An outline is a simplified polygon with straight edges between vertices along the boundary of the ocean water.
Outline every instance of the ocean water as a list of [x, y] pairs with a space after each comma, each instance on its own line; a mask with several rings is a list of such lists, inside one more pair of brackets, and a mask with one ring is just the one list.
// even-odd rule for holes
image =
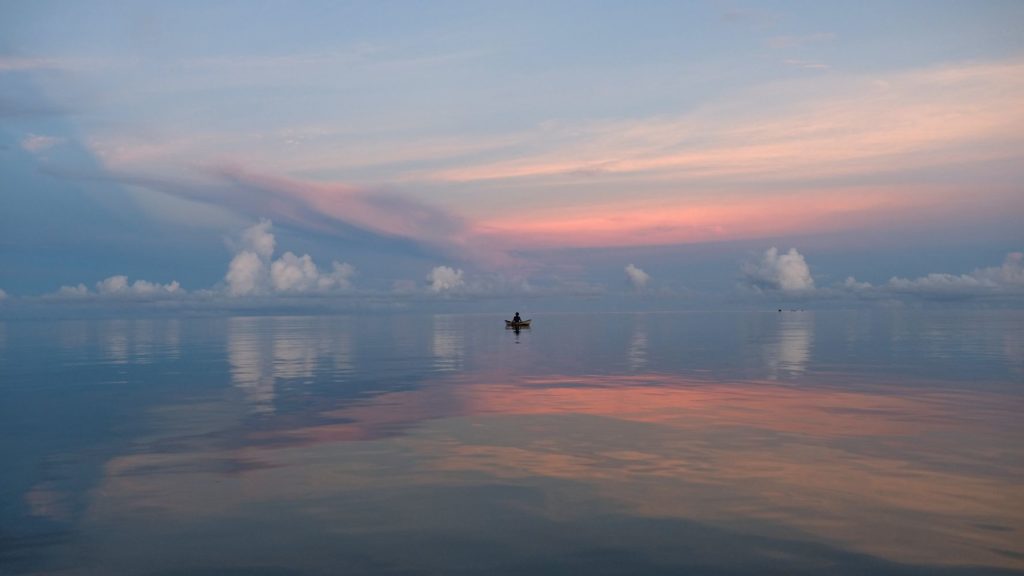
[[123, 319], [0, 322], [0, 574], [287, 574], [1024, 574], [1024, 313], [1017, 311], [877, 311], [536, 315], [530, 330], [505, 331], [501, 314]]

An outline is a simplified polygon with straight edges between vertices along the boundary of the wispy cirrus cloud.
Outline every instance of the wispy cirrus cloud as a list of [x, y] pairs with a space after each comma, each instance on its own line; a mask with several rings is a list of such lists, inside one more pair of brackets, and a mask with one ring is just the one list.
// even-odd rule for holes
[[[954, 150], [960, 162], [1002, 158], [1016, 154], [1011, 150], [970, 150], [979, 143], [1022, 140], [1024, 84], [1024, 61], [948, 66], [883, 75], [835, 77], [823, 82], [798, 81], [776, 84], [681, 117], [596, 122], [565, 126], [576, 138], [552, 138], [547, 128], [534, 134], [539, 153], [475, 166], [465, 166], [419, 175], [426, 179], [461, 182], [544, 178], [627, 173], [639, 176], [668, 172], [681, 178], [718, 177], [796, 180], [925, 167], [950, 162], [945, 152]], [[554, 148], [542, 145], [544, 139], [560, 143]], [[761, 106], [753, 106], [751, 100], [762, 100]]]
[[[331, 125], [306, 125], [259, 133], [177, 133], [171, 138], [128, 138], [124, 134], [102, 133], [88, 138], [92, 148], [119, 179], [179, 197], [223, 207], [249, 218], [269, 217], [283, 224], [328, 233], [353, 230], [393, 242], [405, 242], [432, 257], [465, 261], [492, 268], [518, 265], [510, 250], [554, 247], [654, 245], [756, 238], [852, 229], [895, 213], [918, 220], [941, 206], [949, 215], [966, 202], [963, 188], [934, 177], [953, 166], [967, 169], [1015, 160], [1024, 146], [1024, 60], [1009, 59], [867, 75], [829, 74], [816, 79], [780, 80], [678, 115], [609, 119], [551, 120], [530, 128], [462, 135], [360, 136]], [[991, 211], [1006, 213], [1014, 202], [996, 186], [986, 190]], [[782, 44], [825, 42], [830, 36], [814, 35], [778, 41]], [[342, 174], [338, 178], [294, 176], [307, 170]], [[348, 172], [377, 184], [345, 184]], [[817, 61], [792, 59], [793, 66], [820, 67]], [[238, 144], [240, 162], [224, 161]], [[181, 172], [198, 176], [184, 182]]]
[[71, 56], [17, 55], [0, 55], [0, 73], [20, 72], [71, 71], [79, 71], [100, 70], [118, 66], [123, 66], [133, 62], [129, 59], [99, 58], [91, 58]]
[[[111, 171], [150, 180], [167, 193], [227, 207], [251, 218], [268, 216], [282, 223], [324, 230], [347, 226], [396, 240], [406, 240], [446, 258], [470, 259], [484, 266], [507, 266], [509, 247], [665, 244], [762, 237], [854, 228], [882, 214], [900, 213], [912, 218], [935, 207], [962, 202], [963, 191], [933, 176], [954, 166], [967, 169], [1018, 159], [1024, 144], [1024, 60], [1010, 59], [861, 75], [835, 74], [769, 83], [681, 114], [626, 118], [555, 119], [512, 131], [483, 131], [471, 135], [356, 133], [325, 122], [261, 132], [172, 133], [155, 138], [107, 132], [90, 136], [90, 145]], [[202, 165], [202, 186], [182, 186], [166, 175], [185, 172]], [[828, 33], [778, 39], [780, 46], [830, 41]], [[825, 64], [811, 59], [791, 58], [788, 65], [821, 69]], [[315, 178], [295, 177], [306, 170], [320, 174]], [[994, 209], [1005, 213], [1008, 207], [1001, 198]]]
[[792, 58], [783, 60], [783, 63], [789, 66], [803, 69], [814, 70], [830, 70], [830, 66], [821, 62], [799, 59], [794, 59]]
[[[251, 190], [273, 200], [263, 207], [266, 213], [281, 215], [306, 227], [329, 229], [333, 223], [343, 223], [382, 237], [410, 241], [432, 252], [472, 262], [485, 268], [498, 267], [513, 264], [514, 260], [498, 243], [477, 235], [456, 212], [417, 200], [405, 195], [378, 189], [369, 189], [338, 184], [308, 182], [288, 178], [258, 174], [234, 167], [221, 166], [210, 173], [243, 190]], [[232, 202], [233, 207], [240, 208]]]
[[836, 37], [836, 34], [831, 32], [815, 32], [801, 35], [779, 35], [773, 36], [767, 39], [766, 43], [770, 48], [777, 49], [781, 49], [798, 48], [814, 44], [833, 41]]
[[23, 149], [29, 152], [36, 153], [44, 151], [60, 144], [66, 141], [63, 137], [56, 137], [29, 133], [21, 140], [20, 145]]
[[[1012, 60], [958, 64], [870, 75], [835, 74], [826, 79], [781, 81], [761, 86], [682, 115], [547, 122], [528, 130], [457, 137], [431, 136], [381, 140], [378, 135], [364, 134], [358, 147], [339, 140], [347, 131], [327, 125], [308, 127], [298, 139], [284, 131], [279, 134], [181, 134], [153, 142], [112, 133], [94, 135], [98, 154], [123, 161], [119, 169], [131, 169], [124, 162], [155, 161], [169, 156], [194, 163], [199, 156], [213, 157], [212, 149], [223, 143], [247, 147], [247, 156], [273, 162], [286, 151], [276, 144], [305, 138], [328, 139], [328, 148], [310, 145], [278, 168], [284, 172], [311, 168], [304, 159], [315, 156], [321, 169], [329, 167], [332, 152], [337, 166], [353, 169], [384, 163], [394, 165], [396, 178], [404, 181], [437, 180], [457, 182], [586, 174], [634, 173], [678, 169], [686, 171], [682, 175], [788, 175], [797, 180], [813, 167], [823, 168], [822, 160], [880, 159], [907, 152], [937, 149], [1016, 133], [1015, 125], [1021, 121], [1022, 61]], [[476, 146], [492, 147], [498, 159], [481, 161], [462, 157]], [[416, 165], [440, 157], [448, 158], [448, 167], [424, 171]], [[824, 66], [814, 59], [792, 58], [792, 66]], [[254, 141], [273, 147], [273, 155], [252, 148]], [[858, 172], [878, 169], [877, 165], [856, 167]], [[831, 171], [855, 168], [825, 165]], [[825, 33], [807, 38], [829, 38]], [[916, 158], [915, 165], [928, 159]]]
[[[834, 231], [858, 226], [872, 214], [902, 214], [911, 219], [936, 207], [964, 204], [963, 186], [941, 183], [929, 174], [975, 169], [1020, 158], [1024, 145], [1024, 61], [1010, 61], [946, 66], [881, 75], [836, 77], [780, 83], [681, 117], [558, 124], [540, 129], [520, 148], [537, 152], [409, 175], [407, 180], [480, 187], [519, 199], [515, 222], [504, 214], [484, 214], [478, 227], [511, 236], [522, 229], [522, 240], [535, 245], [540, 237], [570, 245], [625, 245], [702, 241], [811, 232], [822, 222], [831, 219]], [[1011, 201], [996, 188], [985, 191], [1004, 212]], [[628, 196], [612, 193], [618, 186], [637, 192]], [[843, 222], [842, 214], [858, 215]]]
[[780, 18], [778, 14], [768, 11], [745, 8], [731, 7], [723, 12], [721, 17], [723, 21], [734, 24], [742, 25], [758, 29], [765, 29], [773, 27], [777, 24]]
[[39, 70], [57, 69], [66, 67], [66, 62], [60, 59], [54, 58], [4, 55], [0, 57], [0, 72], [9, 72]]
[[483, 155], [499, 154], [517, 147], [529, 136], [524, 132], [468, 138], [456, 135], [422, 135], [399, 140], [383, 139], [371, 129], [310, 124], [271, 130], [233, 131], [200, 131], [163, 128], [158, 136], [148, 132], [103, 134], [91, 137], [87, 143], [90, 149], [110, 170], [124, 172], [159, 172], [169, 166], [191, 166], [198, 162], [196, 151], [202, 151], [207, 165], [258, 165], [263, 173], [279, 173], [358, 174], [362, 179], [397, 180], [413, 166], [448, 165]]
[[411, 251], [472, 262], [484, 267], [500, 267], [514, 264], [515, 260], [494, 239], [478, 236], [456, 212], [418, 200], [407, 195], [383, 189], [302, 180], [253, 171], [238, 165], [220, 164], [195, 167], [183, 171], [188, 177], [111, 171], [75, 172], [45, 166], [45, 172], [66, 178], [110, 181], [187, 200], [224, 208], [249, 218], [270, 218], [298, 229], [338, 236], [360, 236], [384, 249]]

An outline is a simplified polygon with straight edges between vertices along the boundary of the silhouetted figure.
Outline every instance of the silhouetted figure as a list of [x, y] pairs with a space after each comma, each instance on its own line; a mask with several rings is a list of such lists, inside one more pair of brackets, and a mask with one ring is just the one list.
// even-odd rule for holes
[[517, 324], [521, 322], [521, 317], [519, 313], [520, 312], [515, 312], [513, 319], [513, 324]]

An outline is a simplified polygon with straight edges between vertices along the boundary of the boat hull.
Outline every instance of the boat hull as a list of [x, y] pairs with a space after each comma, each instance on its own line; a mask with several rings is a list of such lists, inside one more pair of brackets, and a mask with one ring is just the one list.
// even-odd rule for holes
[[527, 320], [518, 322], [514, 322], [510, 320], [505, 320], [505, 324], [506, 328], [530, 328], [531, 320]]

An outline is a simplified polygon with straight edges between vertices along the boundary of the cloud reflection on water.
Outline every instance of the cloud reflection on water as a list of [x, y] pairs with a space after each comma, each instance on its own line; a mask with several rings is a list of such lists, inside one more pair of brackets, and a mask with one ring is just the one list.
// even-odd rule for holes
[[634, 324], [627, 355], [629, 366], [632, 371], [641, 371], [647, 366], [648, 338], [646, 328], [642, 318], [637, 318]]
[[797, 311], [780, 313], [778, 327], [774, 336], [765, 344], [764, 351], [765, 362], [775, 379], [781, 376], [788, 376], [804, 372], [811, 358], [811, 351], [814, 333], [814, 317], [812, 312]]
[[[500, 327], [474, 331], [465, 317], [442, 316], [389, 324], [340, 318], [232, 318], [222, 331], [226, 387], [206, 389], [198, 397], [171, 394], [140, 412], [146, 433], [106, 460], [98, 484], [90, 490], [78, 529], [103, 536], [92, 552], [134, 573], [162, 560], [186, 566], [235, 566], [241, 556], [261, 567], [287, 557], [296, 567], [331, 566], [330, 551], [358, 540], [376, 567], [398, 565], [386, 534], [482, 543], [483, 550], [499, 543], [525, 554], [531, 536], [557, 526], [617, 522], [673, 522], [727, 549], [750, 537], [809, 543], [868, 558], [921, 566], [1024, 568], [1018, 535], [1024, 531], [1020, 413], [1024, 408], [1020, 395], [1003, 386], [951, 385], [934, 378], [819, 369], [831, 337], [846, 347], [869, 346], [874, 338], [854, 337], [842, 322], [834, 332], [807, 313], [771, 314], [731, 323], [723, 362], [743, 361], [760, 370], [757, 377], [725, 377], [700, 345], [719, 336], [700, 317], [692, 321], [700, 330], [678, 329], [680, 318], [626, 317], [614, 337], [595, 337], [573, 317], [560, 334], [554, 321], [529, 334], [528, 346], [515, 346]], [[188, 357], [188, 324], [102, 324], [128, 334], [128, 362], [148, 365]], [[33, 513], [59, 518], [65, 497], [42, 480], [23, 495]], [[1012, 361], [1013, 335], [987, 336], [979, 344], [939, 341], [969, 352], [985, 346]], [[552, 553], [552, 559], [623, 542], [608, 531]], [[277, 540], [260, 547], [267, 556], [237, 552], [252, 526], [265, 526]], [[194, 533], [201, 525], [226, 545], [208, 546], [196, 557]], [[686, 554], [652, 550], [633, 542], [634, 548], [677, 567]], [[528, 533], [506, 534], [493, 515], [531, 524]], [[94, 350], [102, 366], [109, 362], [111, 338], [103, 336]], [[166, 333], [166, 345], [150, 349], [146, 334]], [[161, 543], [144, 553], [125, 542]], [[915, 323], [904, 321], [904, 337], [913, 338]], [[316, 545], [293, 542], [300, 534]], [[677, 352], [687, 359], [666, 361]]]
[[128, 334], [127, 330], [128, 322], [124, 320], [111, 320], [107, 329], [102, 331], [103, 337], [103, 341], [107, 357], [112, 364], [126, 364], [128, 359]]
[[[472, 377], [478, 384], [440, 380], [415, 390], [386, 393], [323, 413], [332, 423], [291, 427], [274, 432], [289, 442], [246, 446], [192, 455], [208, 461], [247, 459], [268, 463], [237, 478], [241, 493], [221, 486], [217, 470], [184, 470], [172, 476], [123, 473], [160, 460], [156, 454], [127, 455], [110, 464], [121, 473], [109, 477], [102, 493], [114, 499], [103, 507], [127, 520], [135, 507], [161, 507], [178, 518], [228, 517], [257, 502], [282, 499], [313, 503], [355, 491], [369, 494], [403, 485], [458, 485], [488, 477], [508, 482], [570, 481], [599, 495], [599, 505], [641, 516], [685, 518], [755, 533], [783, 530], [891, 560], [910, 563], [1020, 567], [1011, 557], [990, 550], [1020, 550], [1014, 536], [1024, 529], [1024, 514], [1006, 501], [1024, 495], [1015, 480], [1024, 470], [1012, 460], [984, 474], [976, 470], [975, 440], [985, 438], [993, 449], [1008, 449], [1009, 438], [993, 433], [1001, 426], [1021, 430], [1001, 409], [1008, 398], [927, 390], [908, 395], [782, 387], [767, 382], [717, 383], [653, 374], [634, 376], [552, 376], [507, 383], [483, 372]], [[970, 411], [989, 410], [1002, 420], [972, 419]], [[979, 524], [1002, 527], [1002, 533], [980, 528]], [[372, 441], [365, 449], [353, 440]]]
[[443, 315], [434, 315], [433, 320], [432, 345], [431, 350], [435, 359], [434, 364], [436, 370], [443, 371], [454, 371], [462, 369], [465, 350], [464, 334], [454, 317]]
[[345, 321], [334, 324], [329, 321], [312, 318], [237, 317], [228, 319], [227, 348], [233, 385], [243, 392], [251, 411], [256, 414], [270, 414], [274, 412], [278, 386], [285, 381], [301, 385], [310, 383], [319, 370], [327, 369], [320, 364], [325, 359], [331, 363], [330, 369], [334, 380], [344, 379], [353, 371], [353, 340]]
[[273, 358], [273, 373], [275, 378], [282, 379], [308, 379], [313, 377], [318, 355], [318, 350], [312, 343], [301, 338], [274, 338], [272, 342]]
[[273, 357], [260, 328], [266, 323], [266, 319], [254, 318], [229, 318], [228, 323], [228, 357], [231, 367], [231, 373], [233, 385], [244, 393], [246, 402], [253, 413], [270, 413], [274, 412], [275, 382], [273, 370]]
[[1018, 374], [1024, 375], [1024, 335], [1019, 332], [1008, 332], [1003, 336], [1004, 340], [1003, 346], [1007, 364], [1012, 370]]

